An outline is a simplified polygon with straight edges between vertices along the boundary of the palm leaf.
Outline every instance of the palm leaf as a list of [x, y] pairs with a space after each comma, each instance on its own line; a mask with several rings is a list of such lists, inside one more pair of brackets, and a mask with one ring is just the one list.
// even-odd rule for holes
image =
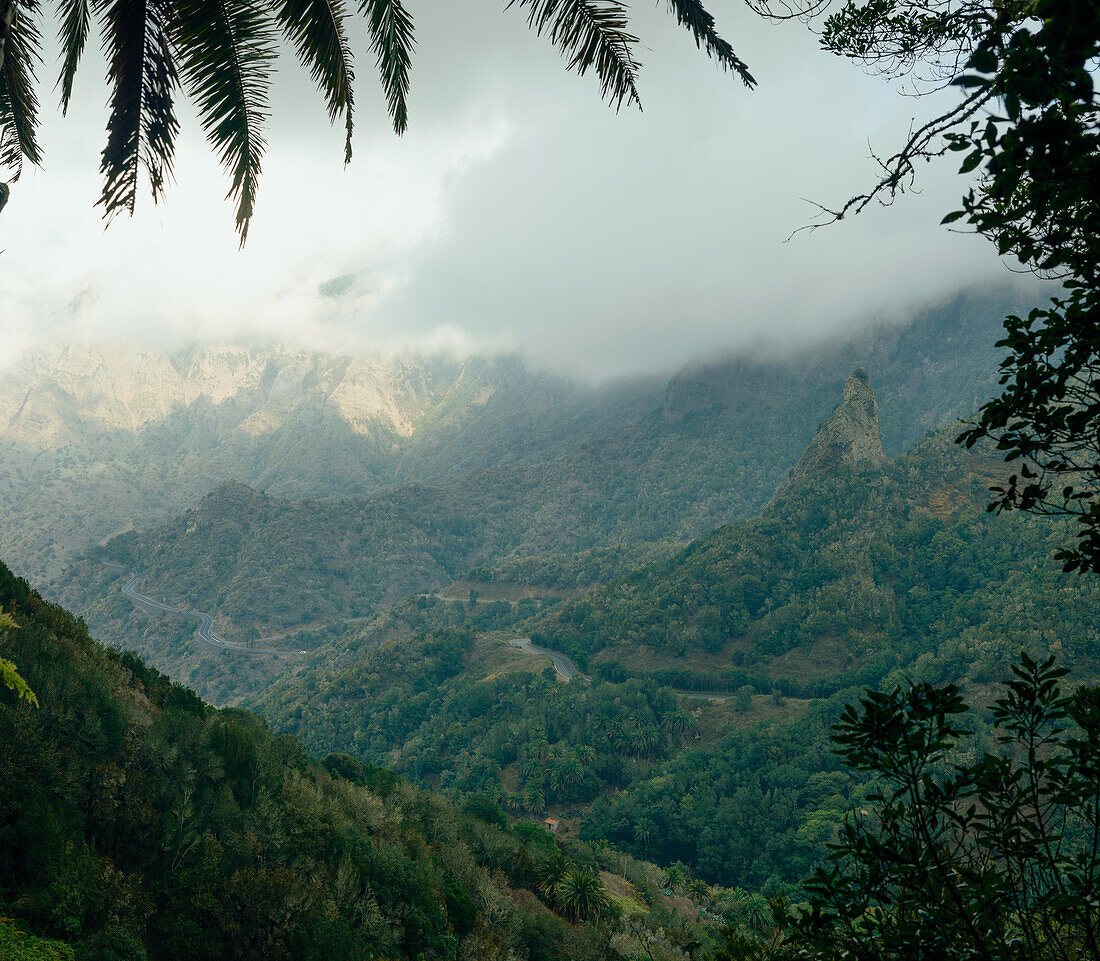
[[705, 9], [701, 0], [668, 0], [669, 10], [674, 13], [679, 24], [686, 27], [694, 36], [697, 46], [704, 49], [726, 69], [738, 75], [747, 87], [753, 87], [756, 82], [744, 62], [737, 57], [731, 45], [716, 32], [714, 17]]
[[510, 0], [507, 6], [517, 5], [529, 8], [528, 24], [540, 35], [548, 33], [550, 41], [570, 57], [568, 68], [583, 74], [593, 67], [601, 81], [601, 94], [619, 108], [625, 100], [640, 105], [636, 82], [639, 65], [632, 54], [638, 39], [626, 30], [628, 24], [625, 5], [619, 0]]
[[0, 69], [0, 165], [14, 172], [10, 180], [17, 180], [21, 172], [24, 159], [38, 166], [41, 162], [41, 155], [37, 140], [37, 115], [39, 105], [34, 91], [35, 67], [40, 61], [41, 36], [35, 20], [38, 10], [37, 0], [23, 0], [5, 41], [3, 65]]
[[88, 0], [60, 0], [59, 9], [62, 21], [59, 30], [59, 39], [63, 53], [63, 62], [58, 84], [61, 88], [62, 112], [66, 114], [71, 98], [73, 84], [77, 65], [85, 47], [90, 25], [90, 13]]
[[326, 100], [331, 122], [344, 113], [346, 126], [345, 163], [350, 162], [352, 149], [353, 115], [353, 87], [354, 75], [351, 52], [345, 31], [346, 12], [343, 0], [275, 0], [273, 11], [286, 37], [293, 43], [300, 61], [306, 66]]
[[148, 174], [154, 201], [159, 199], [166, 180], [171, 178], [175, 139], [179, 126], [174, 111], [174, 98], [179, 81], [169, 42], [169, 19], [172, 13], [167, 0], [108, 0], [100, 12], [109, 64], [108, 75], [113, 84], [108, 125], [108, 142], [102, 154], [101, 171], [105, 178], [100, 202], [108, 219], [121, 210], [133, 214], [140, 166], [144, 166]]
[[401, 134], [406, 130], [408, 117], [407, 100], [412, 49], [415, 42], [412, 19], [399, 0], [360, 0], [360, 12], [366, 17], [371, 39], [371, 48], [375, 52], [381, 80], [396, 133]]
[[196, 103], [205, 132], [232, 181], [227, 196], [237, 201], [236, 224], [243, 247], [253, 213], [265, 144], [262, 127], [268, 116], [271, 67], [275, 54], [273, 21], [253, 0], [180, 0], [174, 42], [185, 86]]
[[0, 67], [2, 69], [5, 50], [12, 25], [17, 14], [17, 6], [15, 0], [0, 0]]

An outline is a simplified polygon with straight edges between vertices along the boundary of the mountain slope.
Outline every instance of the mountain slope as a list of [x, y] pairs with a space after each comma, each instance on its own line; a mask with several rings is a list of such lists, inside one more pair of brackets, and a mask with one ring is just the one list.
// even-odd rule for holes
[[[986, 513], [987, 486], [1006, 466], [988, 453], [960, 450], [945, 430], [895, 459], [813, 456], [826, 450], [876, 451], [870, 388], [858, 375], [814, 442], [800, 472], [759, 518], [722, 527], [674, 555], [521, 622], [523, 611], [462, 610], [424, 598], [336, 636], [270, 685], [253, 703], [278, 728], [305, 738], [315, 750], [347, 750], [455, 794], [494, 793], [519, 809], [539, 802], [580, 817], [581, 836], [609, 839], [639, 855], [689, 864], [709, 880], [757, 885], [792, 882], [826, 852], [825, 845], [844, 810], [867, 787], [843, 772], [829, 752], [828, 727], [861, 685], [888, 686], [902, 678], [959, 683], [982, 699], [990, 683], [1005, 677], [1020, 650], [1057, 656], [1079, 681], [1100, 677], [1095, 614], [1100, 607], [1100, 584], [1064, 575], [1051, 556], [1064, 532], [1048, 518]], [[517, 652], [502, 639], [528, 635], [541, 647], [568, 653], [594, 680], [561, 684], [546, 674], [548, 658]], [[708, 703], [695, 693], [716, 692], [723, 700]]]
[[[36, 935], [74, 944], [79, 958], [169, 961], [300, 961], [362, 958], [562, 961], [607, 958], [607, 940], [640, 938], [665, 950], [674, 928], [706, 945], [715, 931], [695, 921], [697, 910], [662, 896], [654, 886], [657, 869], [585, 845], [561, 843], [530, 821], [512, 826], [499, 809], [483, 800], [460, 811], [439, 798], [413, 788], [390, 772], [365, 766], [343, 754], [315, 763], [294, 738], [273, 736], [258, 719], [242, 711], [216, 711], [130, 655], [121, 655], [92, 641], [80, 621], [38, 596], [0, 564], [0, 605], [20, 626], [0, 634], [0, 653], [14, 661], [38, 696], [36, 708], [0, 687], [0, 943], [26, 950], [65, 950], [17, 935], [8, 919], [13, 917]], [[630, 911], [631, 932], [621, 929], [614, 914], [580, 911], [576, 925], [555, 914], [537, 890], [550, 873], [581, 876], [598, 891], [635, 891], [619, 901]]]
[[[17, 363], [0, 378], [0, 435], [6, 450], [0, 465], [0, 537], [6, 558], [29, 572], [55, 577], [76, 553], [116, 532], [158, 524], [230, 478], [288, 499], [365, 496], [404, 484], [447, 485], [468, 474], [501, 468], [520, 473], [550, 464], [547, 487], [572, 491], [587, 513], [603, 510], [600, 528], [620, 540], [687, 538], [759, 510], [829, 410], [832, 383], [856, 366], [867, 366], [878, 385], [885, 448], [894, 454], [948, 418], [971, 412], [995, 389], [996, 342], [1004, 312], [1026, 302], [1013, 292], [985, 289], [928, 309], [905, 324], [865, 328], [783, 358], [743, 355], [682, 370], [663, 388], [655, 378], [591, 388], [529, 368], [516, 358], [427, 356], [351, 357], [272, 348], [216, 346], [170, 353], [101, 347], [58, 347]], [[559, 511], [532, 519], [545, 541], [554, 539]], [[640, 492], [651, 502], [645, 511], [632, 510]]]
[[[566, 651], [587, 669], [655, 673], [686, 686], [723, 687], [747, 682], [794, 692], [836, 689], [865, 674], [881, 676], [891, 663], [900, 667], [923, 652], [969, 637], [975, 642], [1001, 632], [1022, 642], [1058, 623], [1055, 613], [1066, 618], [1061, 642], [1066, 653], [1085, 654], [1089, 636], [1079, 593], [1088, 584], [1063, 577], [1050, 558], [1061, 532], [1059, 523], [1022, 516], [986, 514], [987, 487], [1008, 470], [994, 455], [961, 451], [951, 442], [951, 429], [929, 438], [912, 453], [883, 464], [873, 458], [850, 464], [826, 455], [840, 426], [850, 426], [843, 403], [809, 448], [801, 475], [784, 484], [761, 519], [720, 529], [669, 560], [643, 569], [578, 600], [568, 601], [542, 621], [531, 634], [538, 644]], [[875, 447], [877, 424], [865, 422], [866, 437], [854, 443]]]
[[512, 458], [525, 445], [549, 454], [637, 419], [658, 402], [657, 382], [638, 381], [594, 390], [530, 368], [511, 356], [472, 357], [462, 361], [445, 355], [359, 358], [288, 350], [213, 346], [170, 355], [162, 351], [65, 346], [29, 357], [0, 377], [0, 438], [6, 453], [0, 464], [0, 531], [6, 558], [37, 574], [54, 574], [89, 542], [165, 519], [230, 478], [291, 498], [365, 495], [394, 486], [403, 476], [452, 477]]

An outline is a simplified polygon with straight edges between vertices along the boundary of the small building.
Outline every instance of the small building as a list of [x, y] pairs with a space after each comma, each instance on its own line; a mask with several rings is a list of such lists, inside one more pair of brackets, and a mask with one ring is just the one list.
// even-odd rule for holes
[[551, 817], [547, 817], [544, 823], [545, 828], [552, 833], [557, 833], [559, 823], [558, 819]]

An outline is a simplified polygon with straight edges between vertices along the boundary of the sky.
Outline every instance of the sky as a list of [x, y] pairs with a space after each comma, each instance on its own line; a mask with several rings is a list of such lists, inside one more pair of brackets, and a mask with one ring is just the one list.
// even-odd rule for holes
[[417, 28], [408, 134], [398, 139], [389, 128], [366, 40], [356, 34], [358, 114], [354, 161], [343, 167], [342, 130], [329, 127], [322, 102], [292, 57], [281, 58], [258, 207], [245, 250], [238, 250], [226, 183], [190, 109], [184, 108], [175, 184], [160, 206], [143, 197], [136, 216], [104, 226], [95, 203], [106, 116], [103, 60], [93, 53], [83, 63], [68, 118], [56, 110], [54, 51], [49, 51], [42, 75], [44, 168], [24, 174], [0, 220], [0, 365], [45, 338], [165, 344], [261, 337], [324, 350], [395, 348], [522, 351], [538, 362], [595, 379], [658, 370], [734, 347], [803, 345], [867, 321], [900, 319], [965, 287], [1011, 277], [986, 242], [939, 226], [964, 190], [953, 156], [920, 171], [919, 191], [829, 228], [790, 234], [815, 216], [810, 200], [833, 206], [871, 185], [877, 168], [869, 153], [899, 147], [913, 119], [931, 115], [952, 93], [917, 99], [819, 49], [805, 25], [764, 23], [740, 3], [711, 0], [718, 25], [760, 81], [753, 92], [709, 61], [659, 4], [631, 7], [640, 47], [642, 109], [613, 110], [601, 101], [596, 77], [570, 74], [555, 48], [528, 30], [522, 12], [491, 0], [409, 0]]

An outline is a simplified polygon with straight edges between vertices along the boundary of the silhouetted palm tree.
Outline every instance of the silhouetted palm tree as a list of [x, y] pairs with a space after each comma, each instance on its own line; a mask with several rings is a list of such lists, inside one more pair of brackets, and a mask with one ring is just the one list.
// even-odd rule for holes
[[[69, 105], [75, 73], [93, 27], [97, 26], [108, 62], [111, 107], [101, 165], [104, 182], [99, 202], [106, 218], [134, 209], [140, 172], [146, 174], [154, 201], [159, 200], [172, 176], [178, 122], [174, 105], [181, 88], [193, 99], [209, 141], [230, 176], [238, 230], [243, 245], [253, 213], [265, 144], [263, 129], [269, 113], [269, 87], [280, 38], [291, 45], [321, 91], [332, 121], [342, 120], [346, 128], [345, 160], [350, 162], [353, 124], [353, 57], [345, 26], [353, 12], [364, 18], [395, 132], [406, 130], [410, 64], [414, 41], [413, 21], [400, 0], [353, 0], [352, 13], [343, 0], [55, 0], [63, 49], [59, 81], [63, 112]], [[596, 72], [604, 96], [618, 108], [625, 102], [638, 103], [636, 38], [630, 31], [623, 0], [513, 0], [507, 5], [526, 8], [530, 27], [549, 38], [567, 57], [569, 70]], [[40, 62], [40, 24], [46, 13], [40, 0], [0, 0], [0, 170], [16, 181], [24, 162], [39, 165], [42, 159], [36, 134], [39, 108], [35, 68]], [[669, 10], [708, 54], [750, 86], [756, 81], [720, 34], [701, 0], [667, 0]]]

